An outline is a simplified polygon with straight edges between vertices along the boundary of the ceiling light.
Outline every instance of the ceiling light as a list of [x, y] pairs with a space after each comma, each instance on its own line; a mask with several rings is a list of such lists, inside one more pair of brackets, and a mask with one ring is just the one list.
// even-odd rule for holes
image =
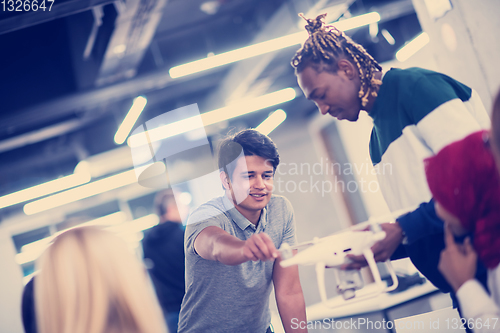
[[[303, 43], [307, 38], [309, 34], [305, 31], [292, 34], [248, 46], [195, 61], [174, 67], [169, 70], [169, 75], [173, 78], [178, 78], [235, 62], [278, 50], [295, 45]], [[332, 25], [343, 31], [349, 30], [380, 21], [380, 15], [376, 12], [371, 12], [366, 14], [335, 22]]]
[[256, 130], [265, 135], [268, 135], [276, 128], [285, 120], [287, 116], [286, 112], [281, 109], [279, 109], [274, 112], [259, 125], [255, 128]]
[[296, 91], [292, 88], [286, 88], [281, 90], [254, 98], [237, 102], [225, 107], [204, 113], [199, 116], [194, 116], [155, 128], [147, 131], [147, 135], [144, 135], [145, 132], [133, 135], [129, 138], [128, 143], [130, 147], [134, 148], [146, 145], [150, 142], [159, 141], [177, 135], [191, 131], [223, 121], [244, 115], [256, 111], [279, 104], [292, 100], [296, 97]]
[[159, 217], [155, 214], [151, 214], [140, 218], [115, 226], [106, 229], [113, 232], [122, 233], [134, 233], [142, 231], [151, 228], [159, 223]]
[[0, 209], [6, 207], [47, 195], [80, 185], [87, 183], [91, 180], [88, 163], [86, 161], [82, 161], [76, 166], [73, 174], [63, 177], [41, 184], [22, 190], [0, 197]]
[[57, 207], [86, 198], [137, 182], [137, 180], [134, 169], [122, 173], [81, 186], [29, 203], [25, 205], [23, 209], [26, 215], [31, 215]]
[[409, 42], [405, 45], [396, 53], [396, 57], [398, 61], [403, 62], [410, 58], [412, 56], [425, 46], [425, 45], [429, 43], [430, 39], [427, 33], [423, 32], [411, 41]]
[[135, 98], [132, 106], [119, 127], [114, 137], [115, 144], [122, 144], [126, 139], [133, 127], [143, 110], [147, 102], [146, 98], [142, 96], [138, 96], [140, 97]]
[[125, 52], [126, 48], [126, 45], [125, 44], [121, 44], [119, 45], [118, 45], [113, 48], [113, 52], [116, 54], [120, 54], [124, 52]]
[[220, 5], [220, 1], [205, 1], [207, 2], [203, 2], [200, 6], [200, 10], [208, 15], [213, 15], [217, 13], [219, 9]]
[[[159, 219], [154, 213], [132, 221], [126, 222], [126, 213], [119, 211], [75, 226], [75, 228], [86, 226], [93, 226], [97, 225], [102, 226], [108, 226], [105, 230], [122, 233], [125, 232], [138, 232], [149, 228], [159, 223]], [[31, 262], [37, 259], [43, 252], [54, 238], [70, 229], [71, 228], [60, 231], [53, 235], [25, 245], [21, 248], [21, 252], [16, 255], [15, 259], [18, 264], [21, 265]]]
[[378, 35], [379, 29], [378, 23], [373, 23], [369, 25], [369, 33], [371, 38], [375, 38]]
[[395, 40], [393, 36], [392, 36], [388, 30], [384, 29], [382, 29], [381, 32], [384, 37], [386, 40], [390, 45], [394, 45], [395, 44]]
[[342, 31], [346, 31], [370, 24], [379, 22], [381, 18], [379, 13], [375, 12], [372, 12], [353, 17], [343, 20], [332, 23], [333, 26]]

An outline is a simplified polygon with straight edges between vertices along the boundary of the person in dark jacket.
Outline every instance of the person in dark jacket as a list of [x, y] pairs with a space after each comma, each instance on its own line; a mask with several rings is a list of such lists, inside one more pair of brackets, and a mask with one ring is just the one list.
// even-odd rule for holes
[[181, 212], [185, 207], [179, 202], [177, 205], [172, 190], [165, 190], [157, 194], [154, 203], [156, 212], [160, 219], [160, 223], [146, 232], [142, 242], [144, 257], [147, 266], [160, 304], [163, 310], [169, 331], [173, 333], [177, 332], [177, 327], [180, 308], [185, 290], [185, 281], [184, 276], [185, 272], [184, 253], [184, 228], [182, 224]]
[[32, 277], [29, 282], [25, 285], [22, 296], [22, 320], [24, 329], [26, 333], [37, 333], [36, 317], [34, 301], [34, 277]]

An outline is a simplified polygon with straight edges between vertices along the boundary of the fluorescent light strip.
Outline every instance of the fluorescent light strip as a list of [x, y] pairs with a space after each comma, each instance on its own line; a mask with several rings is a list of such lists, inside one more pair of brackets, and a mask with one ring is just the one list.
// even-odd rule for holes
[[88, 162], [82, 161], [77, 166], [73, 174], [38, 185], [19, 191], [0, 197], [0, 209], [37, 198], [87, 183], [92, 179], [89, 171]]
[[386, 40], [390, 45], [394, 45], [395, 44], [395, 40], [393, 36], [392, 36], [388, 30], [384, 29], [382, 29], [381, 32], [384, 37]]
[[259, 125], [255, 128], [256, 130], [265, 135], [267, 135], [273, 131], [276, 128], [285, 120], [287, 116], [286, 112], [281, 109], [279, 109], [274, 112]]
[[369, 33], [371, 38], [375, 38], [378, 34], [379, 32], [379, 28], [378, 23], [373, 23], [369, 25]]
[[238, 49], [212, 56], [174, 67], [169, 70], [169, 74], [173, 79], [178, 78], [206, 70], [222, 66], [228, 64], [246, 59], [278, 50], [298, 44], [299, 44], [307, 38], [307, 32], [299, 32], [267, 41], [255, 44]]
[[403, 62], [407, 60], [421, 49], [427, 44], [428, 44], [430, 40], [428, 34], [424, 32], [418, 36], [411, 41], [409, 42], [398, 51], [396, 53], [396, 57], [398, 61]]
[[126, 214], [122, 211], [117, 211], [119, 212], [114, 213], [94, 219], [79, 225], [77, 226], [111, 226], [118, 225], [126, 221], [128, 219], [127, 218]]
[[[221, 66], [246, 59], [302, 43], [309, 37], [307, 31], [303, 31], [255, 44], [231, 51], [212, 56], [181, 65], [173, 67], [169, 70], [169, 75], [174, 79]], [[336, 22], [331, 24], [340, 30], [345, 31], [381, 21], [380, 16], [377, 12], [371, 12], [362, 15]]]
[[[125, 222], [127, 218], [125, 213], [121, 211], [114, 213], [82, 223], [76, 226], [78, 227], [87, 226], [97, 226], [95, 225], [103, 226], [107, 226], [116, 225]], [[59, 234], [64, 231], [61, 231], [52, 236], [47, 237], [27, 244], [21, 247], [21, 252], [27, 253], [30, 252], [39, 252], [43, 251], [53, 238]]]
[[[105, 226], [108, 225], [106, 229], [112, 232], [116, 232], [121, 234], [128, 233], [133, 233], [142, 231], [152, 227], [159, 223], [159, 218], [154, 214], [152, 214], [127, 222], [125, 213], [121, 211], [111, 214], [86, 222], [76, 226], [77, 227], [99, 225]], [[70, 229], [65, 229], [53, 235], [25, 245], [21, 248], [21, 252], [16, 255], [15, 259], [18, 264], [21, 265], [34, 261], [39, 257], [55, 237]]]
[[159, 217], [155, 214], [150, 214], [140, 218], [115, 226], [106, 229], [113, 232], [122, 233], [136, 233], [151, 228], [159, 223]]
[[331, 24], [338, 29], [342, 31], [346, 31], [370, 24], [379, 22], [381, 18], [379, 13], [375, 12], [371, 12], [361, 15], [357, 16], [347, 19], [335, 22]]
[[135, 183], [137, 180], [134, 169], [125, 172], [78, 187], [26, 204], [23, 209], [26, 215], [30, 215], [67, 204], [118, 188], [124, 186]]
[[[195, 116], [149, 130], [148, 135], [151, 142], [158, 141], [183, 133], [198, 129], [200, 123], [198, 117], [200, 117], [204, 126], [208, 126], [219, 122], [237, 117], [256, 111], [279, 104], [292, 100], [296, 97], [296, 91], [292, 88], [287, 88], [252, 99], [238, 102], [225, 107], [204, 113], [199, 116]], [[148, 144], [146, 136], [143, 132], [131, 136], [128, 141], [129, 146], [133, 148], [143, 146]]]
[[143, 110], [147, 102], [146, 98], [142, 96], [138, 96], [140, 97], [135, 98], [132, 106], [119, 127], [114, 137], [115, 144], [122, 144], [126, 139], [133, 127]]

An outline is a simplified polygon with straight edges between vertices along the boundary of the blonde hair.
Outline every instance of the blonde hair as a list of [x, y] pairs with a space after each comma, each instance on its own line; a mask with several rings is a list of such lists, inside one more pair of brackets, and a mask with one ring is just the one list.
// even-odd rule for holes
[[124, 241], [114, 234], [96, 227], [77, 227], [63, 233], [57, 237], [37, 262], [37, 267], [40, 271], [35, 281], [35, 296], [38, 331], [42, 333], [102, 333], [115, 332], [150, 333], [167, 332], [161, 310], [145, 270]]

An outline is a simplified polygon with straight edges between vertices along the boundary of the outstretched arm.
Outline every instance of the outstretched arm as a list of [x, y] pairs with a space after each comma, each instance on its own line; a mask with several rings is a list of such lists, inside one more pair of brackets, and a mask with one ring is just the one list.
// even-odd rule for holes
[[278, 252], [269, 236], [264, 233], [255, 234], [245, 241], [241, 240], [218, 227], [210, 226], [204, 229], [199, 233], [194, 242], [195, 251], [203, 258], [209, 260], [218, 261], [227, 265], [237, 265], [251, 260], [255, 261], [262, 260], [273, 260], [278, 257]]
[[299, 278], [298, 267], [296, 265], [285, 268], [281, 267], [281, 257], [275, 261], [273, 271], [273, 280], [275, 291], [276, 300], [282, 323], [286, 333], [297, 332], [307, 332], [307, 323], [304, 298]]

